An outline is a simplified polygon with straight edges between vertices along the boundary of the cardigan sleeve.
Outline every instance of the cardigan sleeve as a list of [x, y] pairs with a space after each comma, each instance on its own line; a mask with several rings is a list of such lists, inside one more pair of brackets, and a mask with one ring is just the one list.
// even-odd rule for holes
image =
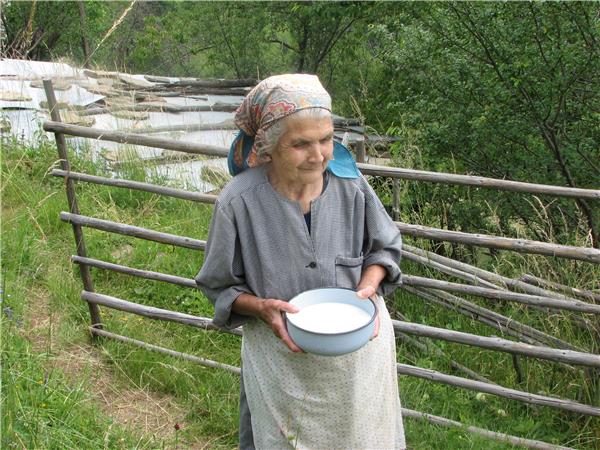
[[365, 218], [365, 237], [363, 251], [364, 258], [363, 263], [363, 270], [368, 266], [377, 264], [385, 268], [387, 275], [381, 282], [379, 292], [382, 296], [390, 294], [403, 283], [399, 266], [401, 256], [402, 242], [400, 233], [394, 222], [387, 213], [383, 205], [371, 187], [367, 185], [365, 196], [366, 205]]
[[215, 206], [211, 223], [203, 265], [195, 279], [196, 283], [199, 288], [214, 305], [215, 311], [213, 322], [220, 327], [230, 329], [242, 325], [248, 320], [248, 316], [238, 314], [232, 311], [232, 305], [239, 295], [243, 293], [253, 294], [246, 283], [245, 274], [239, 239], [234, 221], [218, 203]]

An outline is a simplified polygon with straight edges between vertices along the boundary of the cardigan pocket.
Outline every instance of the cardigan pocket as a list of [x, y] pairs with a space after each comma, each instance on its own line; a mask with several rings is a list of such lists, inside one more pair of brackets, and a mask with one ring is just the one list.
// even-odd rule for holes
[[357, 257], [350, 257], [336, 256], [335, 261], [336, 287], [340, 287], [352, 289], [356, 289], [359, 284], [362, 272], [363, 256]]

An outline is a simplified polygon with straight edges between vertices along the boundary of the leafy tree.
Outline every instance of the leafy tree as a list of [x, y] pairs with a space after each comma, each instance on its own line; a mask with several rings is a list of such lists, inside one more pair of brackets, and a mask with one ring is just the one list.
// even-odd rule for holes
[[[374, 24], [371, 34], [379, 43], [378, 58], [386, 68], [381, 75], [386, 88], [376, 93], [367, 108], [380, 107], [379, 101], [385, 99], [384, 121], [416, 135], [419, 148], [423, 149], [425, 168], [439, 170], [456, 169], [494, 177], [575, 187], [597, 187], [600, 180], [599, 161], [600, 62], [597, 5], [580, 3], [522, 3], [516, 4], [494, 3], [476, 4], [451, 3], [403, 5], [382, 24]], [[495, 193], [487, 198], [503, 219], [505, 229], [514, 218], [527, 223], [548, 220], [551, 235], [567, 237], [568, 231], [579, 226], [583, 235], [588, 234], [594, 246], [598, 247], [598, 209], [584, 200], [572, 201], [561, 200], [545, 204], [543, 215], [538, 219], [531, 204]], [[485, 205], [474, 206], [474, 214], [453, 214], [453, 223], [463, 226], [474, 220], [484, 229]], [[448, 203], [456, 204], [455, 199], [447, 198]]]
[[[261, 77], [292, 71], [317, 73], [333, 96], [336, 111], [347, 116], [359, 116], [380, 131], [396, 133], [402, 140], [391, 150], [398, 164], [431, 170], [465, 172], [501, 178], [575, 187], [597, 187], [600, 179], [600, 98], [599, 17], [596, 3], [423, 3], [317, 2], [135, 2], [69, 2], [11, 2], [1, 11], [6, 37], [2, 55], [41, 59], [68, 56], [82, 63], [87, 60], [103, 68], [162, 75], [206, 77]], [[523, 197], [488, 191], [410, 183], [404, 191], [406, 213], [423, 222], [422, 214], [431, 215], [432, 225], [476, 231], [531, 235], [536, 238], [578, 243], [585, 236], [598, 247], [600, 219], [597, 206], [588, 201]]]

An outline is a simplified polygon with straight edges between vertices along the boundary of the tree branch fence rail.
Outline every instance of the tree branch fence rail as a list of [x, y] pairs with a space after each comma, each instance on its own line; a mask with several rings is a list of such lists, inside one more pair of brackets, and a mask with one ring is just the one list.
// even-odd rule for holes
[[[71, 260], [79, 265], [84, 288], [80, 298], [88, 303], [91, 317], [90, 333], [94, 336], [101, 336], [187, 360], [208, 367], [220, 368], [235, 374], [241, 373], [237, 367], [168, 349], [107, 331], [102, 328], [99, 305], [152, 319], [180, 323], [206, 330], [218, 330], [242, 336], [242, 329], [222, 330], [213, 324], [211, 319], [140, 304], [95, 292], [90, 273], [91, 267], [196, 289], [194, 280], [174, 275], [129, 267], [88, 257], [85, 246], [83, 231], [85, 227], [195, 250], [205, 250], [205, 241], [79, 214], [74, 185], [76, 181], [146, 192], [202, 203], [215, 203], [216, 196], [142, 182], [104, 177], [71, 171], [68, 159], [65, 135], [166, 149], [197, 155], [226, 157], [227, 149], [214, 146], [182, 142], [164, 138], [109, 130], [102, 130], [62, 123], [51, 81], [43, 80], [52, 120], [44, 122], [43, 129], [54, 133], [60, 160], [60, 169], [54, 169], [51, 174], [65, 179], [69, 211], [60, 213], [60, 219], [72, 225], [78, 253]], [[591, 314], [600, 314], [600, 306], [518, 280], [511, 279], [404, 244], [404, 248], [413, 261], [428, 262], [444, 273], [466, 280], [469, 285], [407, 275], [404, 280], [407, 289], [441, 293], [447, 291], [480, 296], [497, 301], [513, 301], [523, 304]], [[572, 365], [600, 368], [600, 355], [574, 350], [568, 343], [554, 342], [562, 349], [482, 336], [402, 321], [394, 321], [394, 332], [426, 337]], [[462, 233], [396, 222], [398, 227], [405, 235], [586, 261], [600, 264], [600, 250], [501, 237]], [[600, 190], [568, 188], [461, 175], [437, 173], [359, 164], [362, 173], [393, 178], [490, 188], [517, 192], [600, 200]], [[541, 405], [592, 416], [600, 416], [600, 407], [506, 388], [490, 382], [458, 377], [404, 364], [398, 364], [398, 373], [537, 405]], [[466, 431], [529, 448], [555, 449], [564, 447], [465, 425], [449, 419], [403, 408], [405, 416], [445, 426], [462, 428]], [[526, 293], [509, 292], [509, 287]]]
[[[573, 259], [596, 263], [600, 263], [600, 250], [592, 248], [577, 247], [529, 240], [460, 232], [440, 229], [419, 225], [395, 222], [399, 229], [406, 235], [418, 238], [422, 238], [473, 245], [512, 251]], [[100, 140], [159, 148], [198, 155], [226, 157], [228, 150], [221, 147], [183, 142], [165, 138], [148, 136], [118, 131], [104, 130], [62, 123], [55, 121], [47, 122], [43, 126], [45, 131]], [[573, 188], [559, 188], [572, 190], [572, 196], [580, 196], [579, 191], [584, 191], [593, 198], [600, 198], [600, 190], [592, 190]], [[519, 192], [539, 193], [547, 193], [535, 189], [535, 185], [528, 190]], [[446, 182], [452, 185], [452, 174], [440, 174], [449, 177]], [[481, 187], [481, 182], [475, 181], [470, 186]], [[425, 181], [432, 181], [427, 177], [412, 179], [421, 179]], [[371, 171], [370, 174], [381, 175], [380, 173]], [[503, 180], [494, 180], [509, 183], [513, 183]]]

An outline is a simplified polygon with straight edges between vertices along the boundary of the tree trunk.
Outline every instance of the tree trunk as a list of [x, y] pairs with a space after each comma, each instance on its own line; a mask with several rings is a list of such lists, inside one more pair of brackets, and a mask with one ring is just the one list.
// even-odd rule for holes
[[306, 56], [309, 30], [308, 32], [308, 24], [306, 20], [303, 23], [303, 32], [302, 37], [299, 43], [299, 59], [297, 69], [297, 73], [303, 73], [306, 60]]
[[86, 28], [85, 24], [86, 20], [86, 15], [85, 8], [83, 0], [78, 0], [79, 15], [80, 23], [81, 41], [84, 58], [84, 67], [89, 69], [90, 49], [89, 44], [86, 33]]
[[[577, 187], [575, 182], [563, 157], [560, 151], [554, 130], [550, 128], [545, 124], [541, 124], [542, 137], [552, 152], [560, 168], [562, 174], [570, 187]], [[600, 248], [600, 234], [598, 231], [594, 218], [593, 213], [587, 201], [583, 199], [577, 199], [576, 201], [583, 213], [587, 221], [590, 231], [592, 243], [592, 247], [596, 248]]]

